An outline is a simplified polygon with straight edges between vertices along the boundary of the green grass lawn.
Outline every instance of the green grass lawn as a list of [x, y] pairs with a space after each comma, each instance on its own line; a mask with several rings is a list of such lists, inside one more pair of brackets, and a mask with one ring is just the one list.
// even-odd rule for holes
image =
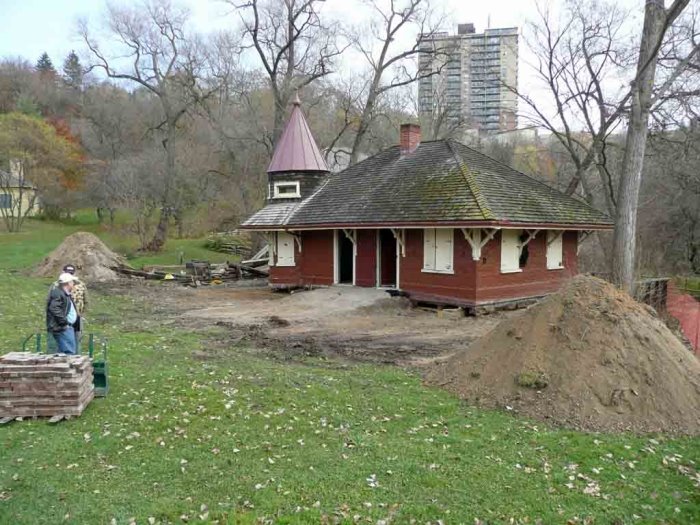
[[235, 256], [211, 251], [203, 247], [204, 239], [182, 239], [172, 238], [168, 240], [163, 251], [158, 253], [138, 253], [139, 242], [137, 236], [123, 233], [125, 226], [118, 220], [116, 230], [111, 230], [98, 224], [97, 220], [92, 213], [80, 212], [72, 222], [58, 223], [39, 220], [26, 220], [21, 233], [7, 234], [0, 230], [0, 265], [10, 256], [17, 257], [18, 264], [25, 265], [34, 264], [59, 245], [67, 235], [80, 231], [86, 231], [96, 234], [113, 250], [128, 257], [130, 264], [137, 268], [147, 265], [178, 265], [181, 259], [186, 261], [196, 259], [218, 262], [237, 259]]
[[[695, 470], [700, 460], [700, 438], [591, 434], [549, 428], [544, 424], [516, 418], [504, 413], [473, 409], [442, 390], [424, 388], [418, 376], [393, 367], [355, 365], [312, 359], [301, 362], [283, 362], [260, 357], [254, 348], [225, 346], [222, 332], [190, 332], [183, 326], [163, 323], [149, 305], [128, 297], [92, 295], [91, 326], [110, 337], [111, 392], [107, 398], [95, 400], [81, 417], [51, 427], [44, 421], [22, 421], [0, 428], [0, 523], [129, 523], [132, 517], [139, 523], [212, 523], [476, 523], [637, 523], [700, 523], [700, 480]], [[16, 350], [22, 335], [41, 327], [47, 280], [29, 279], [19, 272], [47, 254], [75, 226], [35, 223], [22, 235], [0, 235], [0, 345], [5, 351]], [[211, 360], [195, 357], [214, 347]]]

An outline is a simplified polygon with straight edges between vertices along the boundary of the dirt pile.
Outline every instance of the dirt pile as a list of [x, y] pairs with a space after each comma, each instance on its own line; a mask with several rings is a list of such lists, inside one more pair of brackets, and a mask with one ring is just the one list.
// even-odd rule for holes
[[649, 307], [638, 303], [606, 282], [593, 277], [581, 276], [572, 280], [561, 290], [521, 313], [502, 322], [491, 332], [463, 351], [432, 365], [426, 375], [426, 383], [444, 387], [471, 403], [488, 407], [507, 407], [524, 415], [580, 429], [608, 431], [663, 432], [700, 434], [700, 361], [689, 352]]
[[77, 267], [76, 275], [87, 281], [110, 281], [118, 279], [119, 275], [110, 268], [125, 263], [123, 258], [110, 250], [98, 237], [93, 234], [85, 232], [77, 232], [65, 238], [61, 245], [54, 250], [49, 256], [44, 259], [34, 271], [32, 275], [39, 277], [58, 277], [63, 267], [67, 264], [73, 264]]

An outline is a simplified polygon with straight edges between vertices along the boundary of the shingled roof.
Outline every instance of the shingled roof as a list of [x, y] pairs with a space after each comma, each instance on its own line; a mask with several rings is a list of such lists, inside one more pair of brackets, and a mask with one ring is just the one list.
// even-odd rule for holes
[[327, 172], [328, 168], [323, 157], [318, 148], [300, 106], [301, 104], [297, 93], [292, 103], [293, 107], [289, 120], [279, 139], [268, 169], [268, 173], [279, 172], [306, 171], [316, 171]]
[[439, 224], [550, 225], [607, 229], [613, 225], [611, 219], [582, 201], [566, 195], [481, 153], [453, 140], [425, 141], [412, 153], [402, 155], [399, 146], [389, 148], [341, 172], [329, 175], [325, 182], [307, 199], [282, 211], [274, 204], [266, 206], [243, 224], [244, 228], [284, 227], [293, 228], [332, 226], [407, 225]]

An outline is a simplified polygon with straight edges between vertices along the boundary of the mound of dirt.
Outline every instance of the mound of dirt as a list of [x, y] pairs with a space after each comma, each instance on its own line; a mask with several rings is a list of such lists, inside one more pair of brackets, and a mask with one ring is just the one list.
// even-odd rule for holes
[[463, 351], [431, 366], [425, 377], [428, 384], [444, 387], [471, 403], [487, 407], [507, 407], [524, 415], [579, 429], [602, 431], [666, 432], [688, 434], [700, 434], [700, 361], [689, 352], [650, 308], [635, 301], [606, 282], [589, 276], [579, 276], [572, 280], [561, 290], [521, 313], [500, 323], [488, 334]]
[[61, 245], [54, 250], [34, 271], [32, 275], [39, 277], [58, 277], [66, 264], [73, 264], [77, 267], [76, 275], [87, 281], [112, 281], [118, 279], [119, 275], [110, 268], [125, 263], [123, 258], [110, 250], [98, 237], [93, 234], [85, 232], [77, 232], [65, 238]]

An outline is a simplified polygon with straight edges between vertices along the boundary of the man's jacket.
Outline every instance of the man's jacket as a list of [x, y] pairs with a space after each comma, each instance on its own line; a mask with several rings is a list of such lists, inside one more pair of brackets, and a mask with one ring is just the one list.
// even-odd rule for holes
[[[74, 281], [74, 285], [71, 296], [78, 315], [82, 317], [87, 307], [87, 288], [84, 282], [77, 278]], [[50, 290], [60, 287], [58, 281], [56, 281], [51, 285]]]
[[46, 319], [47, 331], [54, 333], [64, 331], [68, 325], [67, 317], [69, 312], [71, 301], [70, 296], [63, 291], [62, 287], [52, 287], [49, 293], [46, 310]]

